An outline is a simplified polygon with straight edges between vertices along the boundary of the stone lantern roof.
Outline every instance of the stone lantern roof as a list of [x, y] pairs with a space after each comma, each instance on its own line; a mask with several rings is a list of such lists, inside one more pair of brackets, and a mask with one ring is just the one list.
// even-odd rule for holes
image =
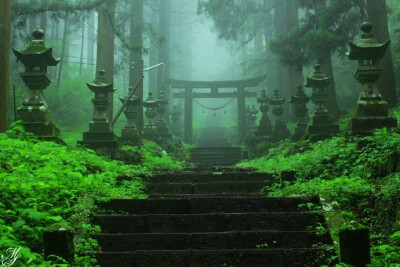
[[361, 24], [361, 29], [363, 32], [360, 39], [354, 42], [349, 42], [350, 48], [350, 52], [346, 53], [350, 60], [375, 60], [383, 58], [386, 51], [390, 44], [390, 40], [385, 43], [380, 43], [374, 36], [372, 32], [373, 26], [372, 22], [365, 22]]
[[158, 106], [159, 104], [158, 100], [154, 99], [153, 94], [151, 93], [149, 93], [148, 97], [143, 103], [144, 106], [148, 108], [154, 108]]
[[261, 104], [267, 104], [269, 100], [268, 96], [266, 94], [266, 90], [262, 90], [261, 95], [261, 96], [257, 98], [257, 102]]
[[101, 91], [106, 92], [112, 92], [114, 91], [113, 87], [113, 83], [111, 83], [106, 79], [104, 70], [100, 70], [95, 80], [91, 83], [86, 83], [86, 84], [92, 92], [97, 92]]
[[307, 77], [307, 81], [305, 85], [306, 87], [313, 88], [322, 88], [327, 87], [330, 83], [332, 81], [333, 77], [329, 77], [321, 71], [321, 66], [320, 64], [316, 64], [314, 67], [315, 71], [310, 77]]
[[22, 51], [14, 49], [12, 50], [17, 58], [17, 61], [21, 61], [28, 69], [28, 70], [33, 71], [33, 66], [55, 66], [59, 63], [61, 59], [57, 59], [53, 57], [52, 52], [52, 48], [48, 48], [44, 45], [44, 41], [43, 39], [44, 35], [44, 31], [40, 29], [35, 29], [32, 34], [33, 38], [32, 43], [25, 47]]

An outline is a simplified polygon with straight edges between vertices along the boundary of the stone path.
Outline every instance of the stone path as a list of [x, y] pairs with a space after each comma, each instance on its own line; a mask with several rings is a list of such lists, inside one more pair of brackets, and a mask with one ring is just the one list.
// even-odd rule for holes
[[149, 199], [144, 200], [132, 199], [115, 199], [103, 206], [111, 213], [98, 215], [92, 219], [101, 226], [102, 233], [95, 236], [99, 241], [103, 252], [96, 255], [101, 266], [179, 267], [199, 266], [232, 266], [236, 267], [279, 266], [318, 266], [325, 264], [330, 255], [321, 245], [332, 243], [328, 234], [318, 234], [314, 229], [319, 225], [324, 225], [324, 219], [320, 212], [299, 211], [299, 205], [309, 203], [318, 204], [318, 198], [266, 198], [257, 196], [264, 183], [272, 181], [272, 175], [239, 171], [222, 173], [185, 172], [178, 174], [161, 174], [151, 178], [148, 187]]

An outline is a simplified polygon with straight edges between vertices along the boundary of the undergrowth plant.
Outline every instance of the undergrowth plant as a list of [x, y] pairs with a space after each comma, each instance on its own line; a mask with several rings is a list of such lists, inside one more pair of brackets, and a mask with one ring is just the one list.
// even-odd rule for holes
[[[42, 234], [47, 227], [56, 224], [74, 228], [77, 233], [76, 240], [76, 262], [78, 266], [91, 266], [94, 260], [84, 254], [98, 249], [95, 241], [90, 238], [91, 233], [99, 231], [98, 227], [90, 224], [90, 216], [96, 209], [95, 200], [103, 200], [114, 197], [121, 198], [145, 198], [143, 191], [144, 186], [142, 180], [139, 176], [145, 175], [150, 176], [156, 167], [164, 167], [181, 168], [183, 164], [175, 161], [153, 143], [146, 142], [141, 152], [142, 158], [142, 164], [136, 165], [125, 165], [118, 161], [111, 161], [106, 158], [97, 156], [93, 151], [82, 148], [78, 149], [60, 145], [50, 142], [39, 141], [33, 135], [26, 133], [20, 125], [16, 124], [12, 129], [5, 134], [0, 134], [0, 257], [6, 258], [10, 248], [18, 248], [18, 259], [13, 266], [23, 266], [44, 264]], [[117, 179], [120, 175], [131, 177], [120, 183]]]
[[374, 266], [388, 266], [394, 264], [400, 264], [400, 255], [399, 244], [394, 241], [400, 232], [400, 134], [382, 129], [375, 132], [373, 136], [347, 138], [339, 136], [312, 144], [307, 142], [293, 143], [286, 142], [275, 148], [271, 148], [266, 155], [253, 160], [242, 162], [238, 166], [255, 168], [261, 172], [272, 172], [279, 173], [284, 170], [295, 170], [297, 177], [296, 182], [283, 185], [277, 183], [262, 190], [270, 196], [292, 196], [319, 195], [328, 202], [324, 208], [329, 207], [338, 210], [342, 217], [370, 227], [371, 234], [373, 262]]

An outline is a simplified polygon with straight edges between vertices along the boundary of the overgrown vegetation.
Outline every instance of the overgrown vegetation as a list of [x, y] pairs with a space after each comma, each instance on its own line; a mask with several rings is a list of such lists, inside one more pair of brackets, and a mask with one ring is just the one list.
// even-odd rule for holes
[[400, 134], [396, 132], [392, 133], [384, 129], [376, 131], [374, 136], [349, 138], [337, 137], [313, 144], [307, 142], [294, 144], [285, 143], [276, 148], [270, 149], [268, 154], [262, 157], [238, 164], [242, 167], [253, 167], [264, 172], [279, 172], [289, 169], [295, 170], [297, 175], [297, 181], [293, 183], [287, 183], [283, 188], [280, 183], [264, 189], [269, 196], [288, 196], [319, 195], [327, 201], [327, 206], [340, 212], [346, 220], [358, 222], [371, 228], [373, 266], [387, 266], [400, 263], [400, 250], [398, 237], [400, 232], [400, 199], [399, 195], [400, 189]]
[[[90, 215], [96, 210], [95, 201], [113, 197], [124, 198], [145, 198], [143, 180], [138, 176], [151, 174], [156, 167], [178, 169], [183, 168], [183, 163], [174, 160], [152, 142], [145, 142], [144, 147], [140, 152], [141, 158], [141, 165], [127, 165], [98, 156], [91, 150], [72, 148], [58, 145], [54, 143], [38, 141], [35, 137], [23, 130], [20, 125], [15, 125], [12, 130], [0, 135], [0, 253], [5, 257], [8, 248], [20, 248], [15, 266], [23, 266], [44, 264], [42, 236], [44, 230], [55, 223], [68, 227], [73, 227], [78, 234], [75, 241], [76, 245], [76, 266], [91, 266], [92, 258], [83, 255], [88, 252], [98, 249], [95, 241], [89, 237], [92, 232], [99, 231], [98, 227], [91, 225], [89, 221]], [[120, 175], [132, 178], [119, 183], [116, 178]], [[124, 147], [137, 153], [137, 147]]]

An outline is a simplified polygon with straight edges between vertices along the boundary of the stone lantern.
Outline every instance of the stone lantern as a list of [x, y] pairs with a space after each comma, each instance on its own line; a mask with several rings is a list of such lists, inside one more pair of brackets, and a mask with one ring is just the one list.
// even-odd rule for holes
[[173, 137], [172, 136], [168, 128], [165, 120], [166, 106], [168, 104], [168, 100], [164, 98], [164, 91], [161, 90], [159, 94], [159, 98], [157, 99], [158, 105], [157, 109], [156, 107], [157, 117], [156, 124], [157, 130], [160, 136], [165, 140], [169, 140]]
[[260, 124], [257, 131], [256, 136], [271, 136], [272, 132], [272, 126], [270, 120], [268, 116], [269, 107], [268, 102], [269, 104], [269, 99], [267, 95], [265, 90], [262, 90], [261, 96], [257, 98], [257, 101], [260, 105], [260, 111], [262, 112], [262, 116], [260, 120]]
[[297, 122], [295, 130], [292, 136], [291, 135], [291, 140], [296, 142], [302, 139], [305, 134], [305, 133], [307, 126], [307, 114], [308, 110], [307, 105], [310, 99], [305, 93], [302, 85], [300, 85], [296, 88], [298, 89], [296, 95], [292, 96], [290, 102], [294, 107], [294, 113], [296, 117]]
[[159, 102], [155, 99], [154, 98], [152, 93], [149, 93], [148, 98], [143, 102], [143, 106], [146, 108], [145, 115], [147, 119], [143, 134], [143, 138], [159, 143], [161, 142], [160, 137], [158, 133], [157, 128], [154, 121], [157, 115], [157, 107], [159, 106]]
[[86, 83], [89, 89], [94, 93], [94, 97], [92, 101], [94, 108], [92, 120], [89, 125], [89, 132], [83, 132], [83, 141], [79, 141], [78, 144], [84, 145], [101, 153], [105, 150], [105, 152], [118, 148], [119, 144], [116, 135], [114, 134], [106, 113], [106, 112], [110, 105], [110, 102], [108, 97], [109, 93], [113, 93], [115, 91], [113, 88], [113, 84], [106, 79], [104, 70], [100, 70], [95, 80], [91, 83]]
[[[133, 95], [127, 102], [125, 109], [123, 111], [127, 120], [125, 125], [124, 127], [121, 131], [121, 136], [119, 140], [122, 144], [126, 144], [136, 146], [138, 145], [138, 131], [135, 124], [135, 120], [138, 114], [137, 108], [140, 102], [140, 98], [137, 96]], [[126, 97], [120, 98], [120, 102], [125, 103], [127, 96]], [[129, 90], [131, 91], [133, 90], [132, 86]]]
[[369, 22], [364, 22], [361, 26], [362, 33], [361, 38], [354, 43], [350, 42], [350, 52], [347, 54], [350, 60], [358, 60], [358, 66], [355, 75], [356, 80], [363, 85], [363, 87], [357, 103], [353, 117], [347, 126], [347, 134], [354, 135], [368, 135], [372, 134], [374, 129], [386, 127], [390, 129], [397, 126], [397, 122], [395, 118], [388, 116], [388, 107], [387, 103], [382, 97], [376, 84], [376, 82], [383, 70], [378, 63], [383, 57], [391, 41], [385, 43], [381, 43], [376, 39], [372, 33], [373, 25]]
[[269, 104], [273, 107], [272, 112], [276, 117], [275, 126], [274, 124], [273, 131], [273, 139], [276, 140], [280, 140], [284, 139], [289, 138], [290, 134], [290, 133], [285, 122], [283, 121], [282, 116], [284, 112], [283, 105], [285, 102], [285, 98], [283, 98], [279, 95], [279, 91], [278, 90], [274, 90], [274, 94], [272, 98], [269, 99]]
[[178, 105], [174, 105], [170, 112], [172, 124], [172, 129], [171, 127], [172, 134], [174, 134], [176, 136], [181, 136], [182, 134], [181, 129], [180, 131], [179, 123], [182, 112]]
[[25, 99], [22, 106], [17, 109], [17, 119], [22, 120], [22, 124], [26, 131], [34, 133], [39, 139], [43, 140], [54, 141], [58, 143], [64, 144], [63, 140], [61, 139], [59, 130], [53, 122], [51, 114], [43, 97], [43, 90], [47, 88], [51, 82], [47, 72], [47, 66], [56, 66], [60, 61], [60, 59], [55, 59], [52, 54], [52, 48], [47, 48], [43, 42], [44, 32], [40, 28], [33, 31], [33, 38], [32, 43], [27, 46], [22, 50], [12, 49], [18, 61], [21, 61], [25, 68], [25, 72], [21, 74], [22, 79], [28, 88], [29, 90], [28, 95]]
[[315, 71], [311, 76], [307, 78], [307, 82], [305, 86], [312, 89], [311, 101], [315, 104], [316, 108], [310, 123], [306, 130], [305, 138], [313, 142], [323, 140], [339, 134], [339, 126], [333, 123], [333, 119], [331, 115], [328, 111], [326, 107], [326, 103], [328, 95], [325, 89], [331, 82], [333, 79], [333, 77], [329, 77], [322, 73], [320, 64], [316, 64], [314, 67]]

